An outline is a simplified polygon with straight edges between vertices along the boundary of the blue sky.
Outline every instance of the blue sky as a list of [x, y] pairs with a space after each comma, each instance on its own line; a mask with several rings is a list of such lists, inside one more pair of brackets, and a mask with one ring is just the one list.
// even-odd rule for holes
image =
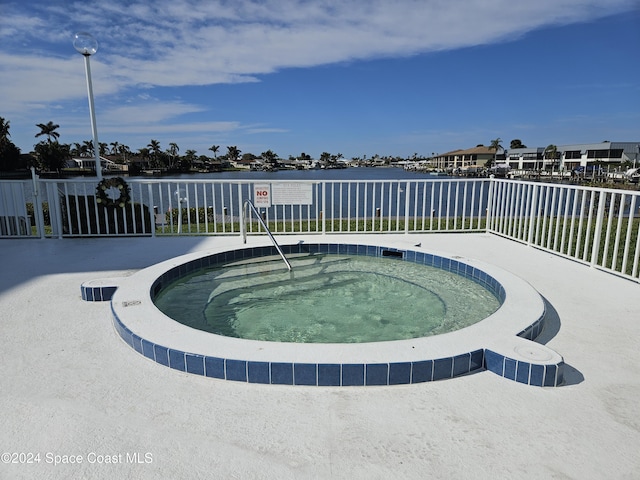
[[165, 150], [175, 141], [183, 155], [187, 148], [212, 157], [209, 146], [237, 146], [242, 152], [259, 154], [270, 149], [284, 158], [304, 152], [316, 158], [325, 151], [350, 158], [376, 155], [425, 156], [502, 139], [505, 147], [516, 137], [529, 147], [610, 141], [639, 141], [640, 135], [640, 9], [637, 0], [269, 0], [165, 0], [141, 2], [135, 0], [81, 1], [0, 0], [0, 116], [9, 121], [11, 140], [26, 153], [38, 140], [36, 123], [59, 123], [60, 142], [71, 144], [91, 139], [83, 61], [72, 45], [75, 32], [88, 31], [99, 41], [99, 50], [91, 59], [99, 141], [124, 143], [136, 152], [155, 138]]

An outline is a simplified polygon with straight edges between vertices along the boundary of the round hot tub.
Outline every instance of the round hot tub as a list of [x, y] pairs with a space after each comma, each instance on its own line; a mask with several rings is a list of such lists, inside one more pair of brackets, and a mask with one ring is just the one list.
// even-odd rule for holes
[[[559, 354], [545, 346], [534, 342], [544, 326], [545, 303], [539, 294], [524, 280], [492, 265], [442, 253], [428, 252], [419, 247], [408, 248], [390, 243], [384, 246], [376, 245], [299, 242], [281, 246], [286, 256], [292, 258], [293, 274], [283, 273], [284, 265], [268, 267], [270, 273], [276, 270], [276, 277], [265, 279], [264, 261], [277, 254], [274, 247], [264, 244], [234, 250], [222, 249], [184, 255], [149, 267], [118, 281], [111, 302], [115, 328], [125, 342], [145, 357], [173, 369], [214, 378], [255, 383], [293, 385], [338, 386], [411, 384], [451, 378], [482, 370], [488, 370], [521, 383], [539, 386], [558, 386], [562, 381], [563, 360]], [[416, 293], [403, 299], [402, 317], [409, 317], [419, 325], [424, 315], [420, 302], [411, 299], [428, 292], [425, 281], [419, 278], [423, 267], [425, 277], [435, 268], [448, 276], [459, 277], [462, 285], [472, 284], [488, 294], [497, 303], [487, 316], [467, 322], [457, 317], [452, 330], [413, 334], [407, 338], [355, 341], [300, 341], [297, 337], [285, 339], [240, 338], [237, 332], [227, 335], [179, 322], [162, 312], [154, 302], [165, 297], [170, 286], [182, 285], [173, 292], [189, 298], [188, 280], [214, 270], [217, 281], [209, 290], [203, 309], [224, 310], [232, 298], [243, 297], [238, 292], [239, 270], [247, 272], [248, 282], [243, 294], [282, 282], [287, 296], [294, 299], [286, 309], [295, 311], [295, 281], [297, 263], [307, 261], [325, 268], [324, 263], [335, 264], [352, 257], [365, 257], [383, 265], [375, 267], [377, 276], [381, 272], [417, 287]], [[85, 299], [102, 297], [93, 285], [82, 288]], [[258, 295], [251, 319], [260, 318], [260, 304], [265, 298]], [[341, 308], [332, 316], [337, 324], [350, 315]], [[455, 292], [450, 293], [443, 306], [455, 303]], [[281, 280], [283, 274], [294, 280], [293, 284]], [[113, 288], [113, 282], [109, 281], [102, 287]], [[404, 264], [411, 264], [411, 269], [398, 268]]]

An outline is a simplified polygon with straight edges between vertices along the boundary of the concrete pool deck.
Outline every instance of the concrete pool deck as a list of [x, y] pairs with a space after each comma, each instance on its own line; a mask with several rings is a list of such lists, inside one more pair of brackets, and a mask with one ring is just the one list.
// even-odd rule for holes
[[[450, 380], [398, 386], [340, 388], [261, 385], [211, 379], [172, 370], [148, 360], [126, 345], [114, 330], [109, 304], [81, 301], [80, 284], [94, 279], [122, 276], [175, 256], [219, 246], [241, 247], [240, 237], [140, 238], [0, 241], [1, 381], [0, 405], [2, 410], [0, 478], [296, 478], [536, 478], [615, 479], [634, 478], [640, 470], [640, 351], [640, 284], [493, 235], [477, 234], [431, 234], [427, 235], [346, 235], [309, 236], [313, 241], [385, 243], [389, 239], [492, 263], [526, 280], [546, 298], [550, 319], [539, 340], [565, 357], [565, 385], [555, 388], [530, 387], [485, 371]], [[39, 463], [21, 464], [38, 454]]]

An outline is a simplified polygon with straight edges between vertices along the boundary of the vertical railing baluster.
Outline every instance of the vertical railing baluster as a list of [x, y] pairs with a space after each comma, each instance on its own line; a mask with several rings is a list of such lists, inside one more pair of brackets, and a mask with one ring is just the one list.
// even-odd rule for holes
[[[621, 194], [620, 201], [620, 206], [618, 210], [618, 215], [616, 224], [616, 231], [614, 245], [612, 257], [611, 268], [615, 271], [617, 266], [618, 260], [618, 256], [620, 244], [622, 230], [624, 211], [625, 203], [626, 205], [627, 195], [625, 194]], [[613, 212], [615, 215], [615, 208]]]
[[545, 244], [546, 248], [551, 248], [552, 235], [554, 231], [555, 223], [555, 214], [557, 194], [557, 189], [551, 185], [549, 188], [551, 191], [551, 203], [549, 207], [549, 211], [548, 215], [549, 219], [546, 243]]
[[639, 278], [638, 270], [640, 257], [640, 222], [638, 222], [638, 226], [636, 232], [636, 241], [634, 258], [632, 270], [632, 275], [631, 273], [632, 278]]
[[598, 205], [595, 223], [591, 254], [590, 258], [591, 258], [590, 262], [592, 266], [597, 265], [598, 259], [598, 251], [600, 246], [603, 220], [605, 207], [606, 192], [604, 190], [600, 190], [598, 197]]
[[[623, 256], [623, 260], [621, 268], [622, 273], [625, 273], [627, 269], [628, 259], [631, 241], [634, 221], [634, 217], [636, 202], [638, 195], [633, 195], [631, 198], [631, 202], [628, 217], [627, 227], [627, 231], [625, 240]], [[624, 217], [623, 216], [621, 211], [621, 213], [620, 218]]]
[[[405, 200], [404, 223], [404, 233], [408, 233], [409, 231], [410, 208], [410, 185], [408, 180], [405, 184]], [[398, 186], [398, 191], [400, 191], [400, 186]]]
[[428, 182], [424, 181], [422, 183], [423, 187], [422, 200], [421, 221], [421, 231], [425, 231], [426, 211], [426, 207], [427, 187], [427, 183]]
[[610, 200], [609, 203], [609, 211], [607, 220], [607, 224], [605, 232], [605, 242], [603, 250], [602, 257], [600, 264], [604, 267], [607, 267], [607, 253], [610, 247], [611, 231], [613, 222], [614, 210], [616, 196], [617, 195], [613, 192], [607, 195]]

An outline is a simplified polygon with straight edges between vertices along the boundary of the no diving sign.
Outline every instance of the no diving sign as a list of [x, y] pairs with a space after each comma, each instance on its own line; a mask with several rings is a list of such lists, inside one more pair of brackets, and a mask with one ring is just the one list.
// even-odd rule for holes
[[271, 207], [271, 191], [270, 184], [261, 184], [263, 185], [254, 184], [254, 204], [256, 208], [261, 207], [266, 208]]
[[275, 184], [268, 184], [254, 185], [254, 205], [257, 207], [269, 207], [272, 205], [309, 205], [313, 204], [313, 185], [310, 183], [277, 183]]

